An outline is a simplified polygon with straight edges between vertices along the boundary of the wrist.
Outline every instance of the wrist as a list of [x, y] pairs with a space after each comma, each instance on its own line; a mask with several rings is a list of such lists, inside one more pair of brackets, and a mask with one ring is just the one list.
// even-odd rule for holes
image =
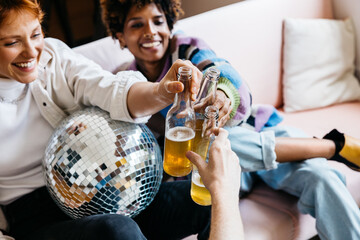
[[233, 191], [230, 189], [221, 189], [213, 191], [211, 193], [211, 197], [213, 202], [222, 202], [224, 201], [229, 203], [234, 202], [238, 202], [239, 200], [239, 192], [237, 191]]

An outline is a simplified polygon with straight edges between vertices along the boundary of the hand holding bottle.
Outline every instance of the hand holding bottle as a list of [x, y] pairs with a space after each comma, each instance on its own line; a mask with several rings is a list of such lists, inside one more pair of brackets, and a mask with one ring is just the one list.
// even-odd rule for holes
[[219, 116], [218, 123], [219, 127], [223, 127], [229, 119], [232, 111], [231, 101], [223, 91], [217, 88], [217, 83], [220, 77], [220, 71], [215, 67], [210, 67], [205, 74], [201, 82], [201, 88], [195, 101], [194, 105], [194, 109], [197, 115], [204, 114], [206, 106], [213, 105], [219, 109]]
[[198, 91], [200, 82], [202, 78], [202, 74], [190, 61], [176, 60], [161, 81], [156, 83], [150, 82], [137, 82], [133, 84], [129, 90], [127, 97], [127, 105], [130, 116], [134, 118], [138, 118], [153, 115], [174, 102], [175, 95], [185, 90], [184, 83], [177, 81], [178, 69], [182, 66], [188, 66], [192, 71], [192, 77], [186, 90], [189, 91], [190, 100], [194, 100]]
[[223, 127], [230, 118], [230, 115], [232, 111], [231, 101], [222, 90], [217, 90], [216, 92], [215, 101], [213, 105], [219, 109], [219, 116], [218, 125], [219, 127]]
[[230, 142], [227, 137], [228, 135], [227, 131], [223, 129], [219, 129], [219, 132], [211, 146], [209, 152], [209, 160], [207, 164], [199, 155], [191, 151], [187, 151], [186, 155], [191, 162], [198, 168], [199, 173], [206, 188], [210, 191], [212, 198], [216, 197], [221, 199], [226, 198], [230, 198], [238, 201], [238, 195], [240, 188], [240, 177], [241, 171], [238, 157], [231, 149]]
[[175, 94], [184, 91], [184, 86], [181, 81], [177, 81], [178, 69], [183, 66], [187, 66], [192, 69], [192, 76], [191, 80], [190, 85], [191, 100], [195, 100], [197, 94], [199, 89], [200, 82], [202, 78], [202, 73], [189, 61], [184, 61], [177, 59], [173, 64], [167, 73], [158, 85], [157, 89], [157, 93], [170, 103], [174, 101]]
[[223, 127], [229, 119], [230, 117], [231, 111], [232, 113], [231, 101], [222, 90], [216, 90], [214, 94], [214, 98], [211, 98], [211, 96], [207, 96], [201, 101], [196, 101], [194, 105], [194, 111], [203, 113], [204, 111], [207, 106], [212, 105], [218, 108], [219, 110], [219, 127]]
[[208, 163], [203, 160], [200, 156], [193, 152], [189, 151], [186, 155], [197, 168], [205, 186], [210, 191], [212, 204], [211, 217], [211, 230], [209, 239], [244, 239], [243, 226], [238, 205], [239, 198], [241, 171], [238, 157], [231, 149], [230, 142], [227, 138], [228, 135], [225, 129], [220, 129], [218, 135], [215, 139], [210, 149]]

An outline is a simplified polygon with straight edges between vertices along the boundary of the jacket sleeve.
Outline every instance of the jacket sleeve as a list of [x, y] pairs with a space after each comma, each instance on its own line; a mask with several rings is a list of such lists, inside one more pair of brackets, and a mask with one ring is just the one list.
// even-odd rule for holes
[[228, 97], [231, 101], [232, 107], [232, 111], [230, 115], [230, 119], [227, 124], [228, 125], [232, 126], [240, 124], [247, 119], [251, 112], [251, 103], [252, 101], [251, 94], [247, 85], [236, 70], [231, 65], [227, 60], [219, 57], [209, 48], [205, 42], [200, 39], [187, 37], [179, 34], [175, 34], [172, 41], [173, 47], [172, 56], [172, 60], [180, 59], [189, 60], [198, 67], [200, 71], [205, 72], [209, 67], [216, 66], [221, 71], [220, 78], [218, 82], [218, 89], [222, 90]]
[[46, 52], [52, 57], [46, 65], [47, 71], [47, 90], [58, 106], [66, 112], [70, 113], [78, 109], [83, 106], [97, 106], [110, 113], [112, 119], [130, 122], [146, 122], [150, 116], [134, 119], [131, 117], [127, 107], [127, 95], [130, 88], [134, 83], [139, 82], [147, 81], [145, 77], [139, 72], [131, 71], [122, 71], [115, 75], [102, 69], [99, 65], [94, 62], [75, 52], [62, 42], [55, 39], [47, 39], [46, 44]]

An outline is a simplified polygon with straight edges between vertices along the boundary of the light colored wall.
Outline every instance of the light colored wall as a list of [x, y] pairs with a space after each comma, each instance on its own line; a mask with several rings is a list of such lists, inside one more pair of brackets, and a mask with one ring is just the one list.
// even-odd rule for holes
[[223, 6], [242, 1], [243, 0], [182, 0], [182, 7], [186, 14], [182, 17], [185, 18], [191, 16], [210, 10]]
[[336, 19], [342, 19], [347, 17], [351, 17], [353, 21], [355, 26], [356, 36], [356, 58], [357, 76], [360, 77], [360, 0], [331, 0], [333, 1], [334, 11], [334, 15]]
[[[357, 76], [360, 76], [360, 0], [332, 0], [333, 4], [334, 11], [334, 15], [336, 19], [342, 19], [348, 17], [352, 18], [355, 26], [356, 32], [356, 60]], [[182, 7], [185, 12], [184, 18], [191, 16], [210, 10], [223, 6], [242, 1], [244, 0], [182, 0]], [[248, 1], [252, 0], [245, 0]]]

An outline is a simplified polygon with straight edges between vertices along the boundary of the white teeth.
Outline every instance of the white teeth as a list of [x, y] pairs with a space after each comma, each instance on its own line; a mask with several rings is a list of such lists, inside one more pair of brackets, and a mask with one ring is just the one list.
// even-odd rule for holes
[[33, 60], [33, 61], [25, 63], [16, 63], [15, 65], [22, 68], [30, 68], [34, 66], [35, 64], [35, 60]]
[[143, 47], [148, 48], [155, 47], [160, 45], [160, 42], [158, 41], [155, 42], [145, 43], [142, 44]]

